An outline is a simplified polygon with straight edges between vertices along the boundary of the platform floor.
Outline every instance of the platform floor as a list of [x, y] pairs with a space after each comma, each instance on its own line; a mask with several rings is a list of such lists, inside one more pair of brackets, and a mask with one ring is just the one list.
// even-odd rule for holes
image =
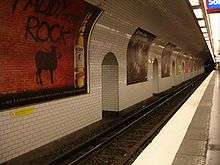
[[213, 71], [199, 87], [167, 124], [156, 137], [152, 142], [140, 155], [132, 165], [146, 165], [144, 164], [156, 165], [220, 165], [220, 71]]

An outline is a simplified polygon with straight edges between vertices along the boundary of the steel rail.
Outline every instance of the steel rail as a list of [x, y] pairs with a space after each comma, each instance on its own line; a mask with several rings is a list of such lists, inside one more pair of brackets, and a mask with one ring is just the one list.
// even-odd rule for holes
[[[166, 103], [187, 89], [191, 86], [195, 84], [193, 83], [199, 79], [203, 79], [203, 75], [199, 75], [201, 76], [197, 76], [184, 84], [183, 85], [178, 87], [169, 93], [164, 96], [163, 96], [154, 102], [146, 106], [143, 106], [140, 110], [129, 116], [116, 126], [112, 127], [101, 133], [88, 140], [84, 143], [65, 153], [57, 157], [48, 164], [50, 165], [54, 164], [53, 165], [62, 163], [66, 159], [70, 156], [77, 152], [78, 152], [84, 147], [91, 145], [91, 146], [87, 148], [91, 148], [91, 149], [69, 163], [67, 164], [70, 165], [74, 164], [83, 159], [102, 146], [106, 144], [110, 141], [124, 132], [128, 129], [136, 124], [136, 123], [144, 118], [153, 112], [157, 109], [162, 105]], [[107, 138], [103, 137], [107, 134], [111, 133], [111, 131], [114, 131], [113, 135], [109, 136]], [[102, 141], [97, 143], [98, 139], [102, 138], [101, 137], [104, 139], [100, 140]], [[151, 108], [153, 106], [155, 107], [147, 111], [147, 109]], [[93, 145], [94, 142], [98, 144]], [[123, 125], [127, 124], [124, 127]], [[128, 121], [132, 120], [132, 122]], [[122, 127], [123, 126], [123, 128], [119, 128]], [[137, 119], [132, 119], [135, 118]]]

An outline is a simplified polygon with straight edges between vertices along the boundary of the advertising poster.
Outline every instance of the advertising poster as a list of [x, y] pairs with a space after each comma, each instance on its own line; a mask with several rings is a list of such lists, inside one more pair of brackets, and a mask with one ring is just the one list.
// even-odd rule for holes
[[198, 70], [198, 62], [199, 61], [195, 60], [195, 68], [194, 69], [196, 73]]
[[195, 66], [193, 58], [191, 61], [191, 72], [194, 72], [194, 68]]
[[189, 68], [190, 70], [189, 65], [189, 59], [186, 59], [185, 62], [185, 74], [188, 74], [189, 72]]
[[162, 78], [169, 77], [170, 75], [170, 60], [172, 52], [172, 50], [174, 46], [172, 44], [168, 43], [165, 47], [162, 52], [161, 65], [161, 76]]
[[148, 77], [147, 78], [148, 66], [148, 51], [149, 47], [153, 40], [156, 36], [140, 28], [138, 28], [132, 36], [129, 42], [127, 50], [127, 83], [128, 85], [136, 83], [143, 82], [147, 81]]
[[51, 1], [15, 0], [1, 0], [0, 3], [0, 109], [27, 104], [63, 97], [81, 94], [87, 92], [87, 44], [89, 35], [95, 21], [101, 12], [98, 8], [82, 0], [55, 0]]
[[195, 63], [196, 65], [194, 58], [192, 62], [193, 68], [192, 66], [193, 70], [194, 73], [195, 70], [195, 66], [196, 68]]
[[192, 73], [193, 71], [193, 67], [192, 60], [193, 59], [189, 60], [189, 68], [190, 68], [189, 72]]
[[176, 71], [176, 75], [181, 75], [182, 71], [182, 58], [179, 56], [177, 56], [177, 60]]

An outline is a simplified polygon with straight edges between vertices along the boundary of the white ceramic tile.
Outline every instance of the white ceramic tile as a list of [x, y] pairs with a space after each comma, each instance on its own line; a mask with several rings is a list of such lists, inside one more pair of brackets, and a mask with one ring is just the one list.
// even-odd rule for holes
[[[126, 55], [129, 39], [126, 35], [132, 35], [137, 28], [140, 27], [146, 30], [151, 31], [152, 28], [147, 27], [154, 22], [149, 22], [146, 14], [143, 14], [146, 9], [142, 4], [137, 1], [125, 1], [127, 2], [112, 0], [114, 1], [106, 1], [106, 5], [103, 7], [104, 12], [98, 21], [91, 36], [89, 54], [90, 58], [89, 65], [90, 94], [83, 95], [56, 100], [31, 106], [35, 109], [33, 114], [25, 117], [13, 118], [9, 114], [16, 109], [11, 109], [0, 113], [0, 138], [2, 146], [0, 146], [0, 158], [3, 162], [14, 157], [34, 149], [52, 141], [84, 127], [101, 119], [102, 115], [102, 96], [101, 73], [101, 66], [104, 56], [109, 52], [114, 53], [119, 63], [119, 98], [118, 102], [119, 106], [119, 111], [152, 96], [152, 65], [149, 65], [149, 72], [148, 70], [149, 81], [127, 86], [127, 68]], [[151, 45], [149, 52], [149, 57], [153, 59], [157, 57], [159, 64], [159, 72], [160, 74], [161, 54], [162, 50], [160, 47]], [[161, 91], [169, 88], [170, 79], [168, 77], [167, 80], [160, 83]], [[99, 4], [101, 0], [86, 0], [95, 5]], [[175, 79], [177, 79], [176, 83], [179, 83], [183, 80], [181, 76]], [[22, 148], [21, 142], [27, 143], [26, 148]], [[118, 32], [104, 28], [105, 26], [118, 31]], [[8, 152], [9, 149], [14, 147], [18, 149]], [[111, 104], [113, 103], [109, 100]]]

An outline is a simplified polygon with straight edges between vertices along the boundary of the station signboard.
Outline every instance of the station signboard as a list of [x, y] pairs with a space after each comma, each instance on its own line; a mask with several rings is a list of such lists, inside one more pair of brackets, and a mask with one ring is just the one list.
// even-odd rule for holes
[[207, 3], [207, 13], [220, 13], [220, 0], [205, 0], [207, 1], [206, 5]]

